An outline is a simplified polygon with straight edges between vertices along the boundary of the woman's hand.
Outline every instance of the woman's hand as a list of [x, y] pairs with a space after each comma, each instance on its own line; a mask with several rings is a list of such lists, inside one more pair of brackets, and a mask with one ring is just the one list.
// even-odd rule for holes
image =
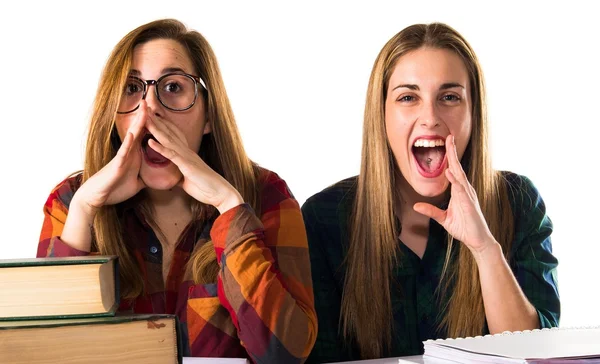
[[76, 203], [79, 208], [90, 217], [94, 216], [100, 207], [107, 205], [113, 205], [128, 199], [132, 197], [145, 187], [139, 175], [141, 163], [141, 144], [142, 132], [148, 116], [144, 109], [137, 113], [137, 117], [130, 126], [116, 155], [112, 160], [83, 184], [74, 195], [72, 203]]
[[141, 135], [143, 131], [147, 116], [147, 112], [141, 111], [129, 128], [115, 157], [105, 166], [86, 181], [75, 193], [69, 207], [69, 211], [61, 237], [62, 241], [72, 247], [84, 252], [90, 252], [92, 239], [91, 228], [97, 212], [102, 206], [116, 204], [132, 197], [145, 187], [139, 175], [141, 163]]
[[448, 207], [445, 211], [427, 203], [415, 203], [414, 210], [437, 221], [441, 225], [456, 239], [464, 243], [474, 254], [478, 254], [482, 252], [491, 245], [497, 244], [489, 229], [482, 212], [477, 197], [476, 192], [469, 182], [465, 173], [461, 165], [457, 154], [453, 136], [449, 135], [446, 140], [446, 154], [448, 161], [448, 168], [445, 170], [446, 176], [451, 184], [451, 195]]
[[175, 124], [161, 117], [150, 114], [146, 127], [158, 141], [149, 140], [150, 147], [175, 164], [181, 172], [183, 177], [179, 184], [185, 192], [200, 202], [216, 207], [222, 213], [244, 202], [238, 191], [226, 180], [206, 164], [199, 156], [196, 151], [190, 149], [184, 134]]

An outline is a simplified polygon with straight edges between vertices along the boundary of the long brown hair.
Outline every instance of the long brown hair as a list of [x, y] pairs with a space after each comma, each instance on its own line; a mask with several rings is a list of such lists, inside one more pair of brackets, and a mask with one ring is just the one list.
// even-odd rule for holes
[[[135, 29], [125, 36], [114, 48], [106, 64], [100, 80], [91, 118], [86, 148], [83, 177], [83, 183], [106, 165], [115, 155], [121, 143], [116, 133], [115, 122], [119, 101], [131, 66], [133, 50], [138, 45], [156, 39], [171, 39], [180, 43], [186, 50], [198, 75], [205, 81], [207, 91], [203, 93], [207, 110], [206, 118], [211, 122], [212, 132], [203, 137], [199, 154], [210, 167], [220, 174], [236, 188], [247, 203], [259, 211], [258, 182], [259, 170], [246, 155], [223, 82], [216, 58], [208, 42], [200, 33], [188, 29], [181, 22], [171, 19], [152, 21]], [[143, 283], [138, 264], [131, 250], [127, 248], [123, 236], [123, 229], [115, 206], [103, 206], [94, 220], [94, 244], [100, 254], [115, 255], [119, 256], [122, 294], [122, 298], [129, 299], [135, 298], [143, 294]], [[212, 281], [216, 280], [217, 264], [213, 246], [209, 243], [197, 250], [191, 258], [188, 267], [196, 281]], [[196, 202], [192, 206], [192, 212], [195, 219], [206, 219], [217, 213], [213, 207]], [[142, 201], [141, 207], [151, 220], [152, 209]]]
[[[399, 231], [395, 221], [394, 202], [400, 196], [395, 187], [395, 176], [399, 171], [386, 137], [384, 108], [390, 77], [400, 57], [409, 52], [425, 46], [451, 50], [462, 58], [469, 75], [472, 103], [472, 135], [461, 162], [470, 182], [476, 191], [482, 210], [492, 234], [502, 246], [504, 252], [508, 252], [512, 240], [513, 220], [506, 189], [501, 173], [492, 169], [488, 145], [488, 126], [484, 82], [480, 65], [472, 48], [458, 32], [445, 24], [434, 23], [413, 25], [404, 29], [387, 42], [377, 57], [369, 81], [364, 118], [361, 170], [358, 179], [356, 196], [351, 219], [350, 242], [346, 259], [347, 268], [340, 321], [341, 329], [348, 342], [356, 342], [362, 358], [374, 358], [384, 355], [391, 345], [392, 329], [392, 315], [390, 285], [392, 272], [396, 266], [400, 252], [397, 247]], [[440, 308], [447, 311], [442, 320], [441, 325], [450, 337], [479, 335], [484, 331], [485, 313], [477, 268], [471, 253], [462, 243], [458, 244], [458, 261], [449, 262], [453, 243], [452, 237], [448, 236], [448, 247], [444, 269], [449, 275], [442, 275], [441, 296], [450, 294], [448, 306]], [[449, 282], [453, 282], [453, 289], [449, 290]]]

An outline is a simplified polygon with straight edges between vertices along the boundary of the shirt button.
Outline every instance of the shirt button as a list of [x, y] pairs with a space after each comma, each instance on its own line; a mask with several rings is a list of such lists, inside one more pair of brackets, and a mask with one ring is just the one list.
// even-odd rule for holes
[[153, 254], [156, 254], [158, 250], [159, 249], [155, 246], [153, 246], [150, 248], [150, 252]]

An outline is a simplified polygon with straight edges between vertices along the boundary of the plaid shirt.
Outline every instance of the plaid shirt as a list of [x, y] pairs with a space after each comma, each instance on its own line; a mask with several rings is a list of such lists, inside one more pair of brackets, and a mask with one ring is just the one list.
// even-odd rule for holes
[[[345, 272], [344, 260], [349, 240], [349, 221], [352, 211], [358, 178], [354, 177], [335, 184], [307, 200], [302, 209], [308, 235], [315, 300], [319, 324], [317, 342], [307, 362], [319, 363], [360, 359], [357, 347], [347, 343], [339, 332], [339, 323]], [[444, 331], [439, 329], [441, 309], [448, 301], [449, 297], [439, 297], [435, 291], [439, 284], [447, 246], [445, 229], [430, 219], [429, 237], [422, 260], [403, 244], [397, 244], [400, 251], [399, 263], [392, 278], [391, 296], [393, 317], [392, 345], [386, 356], [404, 356], [423, 354], [423, 340], [447, 337]], [[511, 205], [515, 220], [515, 232], [509, 262], [512, 270], [525, 295], [537, 310], [541, 328], [558, 326], [560, 306], [556, 277], [557, 260], [552, 254], [550, 235], [552, 231], [552, 223], [545, 213], [545, 206], [535, 187], [527, 178], [506, 172], [505, 178], [509, 186]], [[456, 259], [457, 248], [452, 250], [451, 261]]]
[[[248, 204], [240, 205], [209, 221], [192, 222], [185, 229], [176, 245], [166, 283], [162, 271], [162, 249], [159, 239], [130, 200], [117, 206], [123, 221], [125, 240], [133, 250], [143, 278], [145, 294], [130, 302], [122, 302], [119, 312], [178, 314], [184, 334], [184, 356], [223, 357], [247, 357], [258, 363], [300, 363], [306, 359], [315, 341], [317, 326], [305, 229], [299, 206], [283, 180], [274, 173], [263, 169], [262, 215], [259, 219]], [[71, 199], [81, 183], [81, 174], [61, 182], [51, 193], [44, 207], [45, 216], [37, 253], [37, 257], [73, 256], [90, 254], [72, 248], [60, 240]], [[186, 264], [195, 246], [200, 246], [209, 240], [213, 241], [220, 269], [216, 284], [195, 285], [184, 276]]]

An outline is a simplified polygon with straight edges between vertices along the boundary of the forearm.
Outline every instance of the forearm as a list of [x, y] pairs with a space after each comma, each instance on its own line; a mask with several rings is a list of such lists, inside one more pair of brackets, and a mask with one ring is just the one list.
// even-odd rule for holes
[[[224, 268], [220, 273], [218, 295], [223, 306], [228, 309], [239, 330], [239, 336], [250, 355], [267, 357], [274, 362], [300, 362], [307, 357], [316, 337], [316, 316], [310, 276], [310, 266], [305, 234], [300, 212], [296, 203], [296, 208], [288, 210], [285, 216], [286, 226], [276, 230], [264, 231], [261, 222], [246, 207], [241, 206], [229, 211], [216, 222], [211, 233], [218, 258]], [[283, 240], [276, 246], [272, 240], [270, 249], [264, 239], [269, 233]], [[222, 224], [228, 220], [232, 224]]]
[[316, 338], [316, 315], [309, 290], [296, 281], [291, 285], [286, 285], [281, 279], [281, 273], [276, 270], [272, 262], [265, 258], [265, 253], [260, 251], [253, 239], [248, 239], [240, 249], [227, 258], [226, 269], [221, 276], [220, 297], [225, 306], [230, 306], [233, 315], [236, 319], [240, 330], [240, 335], [248, 351], [255, 356], [269, 342], [277, 342], [275, 346], [263, 354], [275, 361], [280, 361], [286, 358], [286, 362], [300, 362], [308, 356]]
[[485, 310], [488, 327], [491, 334], [500, 333], [506, 331], [519, 331], [539, 328], [539, 320], [536, 309], [529, 301], [520, 287], [503, 255], [501, 246], [495, 241], [482, 251], [474, 254], [478, 267]]
[[71, 204], [60, 239], [71, 247], [84, 252], [90, 252], [91, 248], [92, 235], [91, 233], [94, 216], [92, 212], [86, 210], [77, 199], [77, 195], [75, 195]]

